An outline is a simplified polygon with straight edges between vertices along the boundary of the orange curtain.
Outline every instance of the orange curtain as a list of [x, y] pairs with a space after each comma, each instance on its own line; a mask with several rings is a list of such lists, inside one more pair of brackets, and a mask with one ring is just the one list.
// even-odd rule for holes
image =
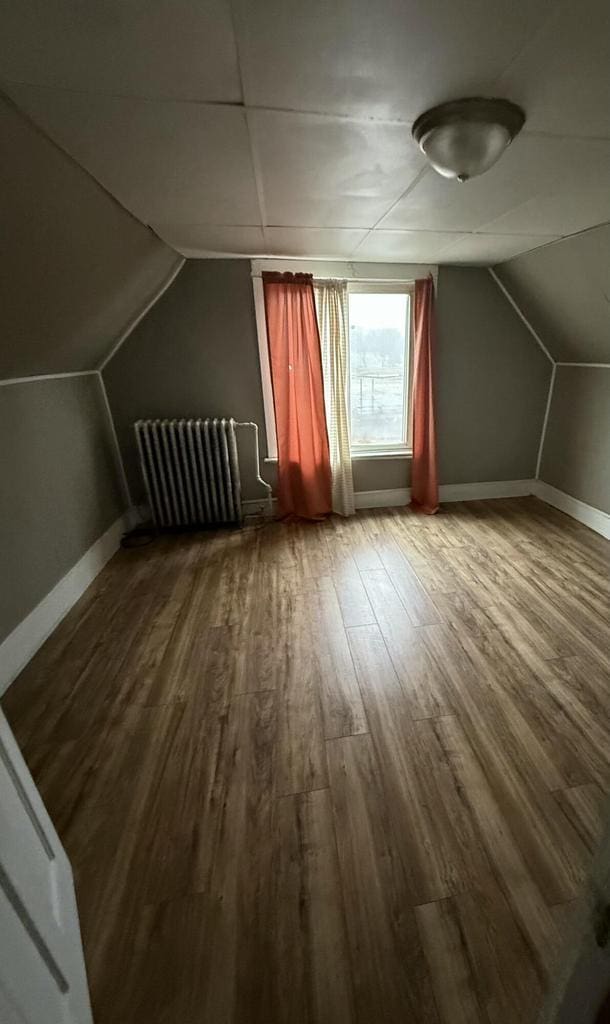
[[434, 397], [434, 290], [433, 278], [415, 281], [414, 310], [414, 352], [412, 397], [413, 419], [413, 446], [411, 492], [411, 506], [427, 514], [435, 514], [439, 508]]
[[317, 519], [331, 513], [331, 470], [325, 412], [320, 343], [315, 304], [312, 274], [262, 273], [278, 446], [278, 503], [280, 516], [295, 516], [307, 519]]

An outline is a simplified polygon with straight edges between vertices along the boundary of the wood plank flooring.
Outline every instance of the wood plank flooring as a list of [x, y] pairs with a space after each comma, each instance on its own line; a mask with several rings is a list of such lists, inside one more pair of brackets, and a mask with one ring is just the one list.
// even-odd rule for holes
[[267, 524], [238, 531], [161, 538], [144, 550], [120, 551], [17, 680], [3, 700], [6, 713], [73, 864], [96, 1024], [533, 1024], [596, 843], [610, 777], [610, 543], [533, 498], [452, 504], [432, 519], [395, 508], [314, 524]]

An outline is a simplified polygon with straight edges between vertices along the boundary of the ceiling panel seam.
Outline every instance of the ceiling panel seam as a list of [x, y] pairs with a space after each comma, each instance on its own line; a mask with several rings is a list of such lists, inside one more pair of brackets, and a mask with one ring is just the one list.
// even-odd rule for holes
[[492, 267], [487, 267], [488, 271], [498, 287], [502, 292], [530, 333], [553, 367], [556, 365], [556, 361], [553, 357], [535, 329], [522, 311], [510, 293], [499, 278]]
[[[44, 84], [26, 79], [4, 78], [4, 82], [10, 85], [30, 87], [42, 92], [59, 92], [118, 100], [124, 100], [155, 104], [170, 104], [232, 109], [246, 112], [275, 113], [359, 124], [370, 124], [384, 126], [399, 126], [410, 130], [416, 118], [415, 115], [404, 117], [388, 117], [355, 113], [348, 114], [338, 111], [328, 111], [242, 102], [202, 99], [185, 96], [179, 97], [168, 95], [147, 96], [134, 92], [112, 92], [102, 89], [92, 89], [76, 88], [53, 84]], [[523, 137], [588, 142], [610, 142], [610, 134], [597, 134], [524, 128], [519, 136]], [[8, 94], [4, 92], [3, 96], [7, 98]]]
[[119, 442], [115, 423], [103, 376], [100, 370], [95, 370], [100, 386], [103, 401], [108, 420], [114, 452], [116, 466], [119, 477], [124, 500], [126, 504], [130, 527], [136, 526], [137, 517], [123, 458]]
[[255, 126], [249, 115], [247, 100], [246, 78], [242, 58], [238, 25], [239, 16], [235, 5], [231, 0], [228, 4], [235, 49], [237, 70], [242, 99], [242, 105], [246, 126], [250, 156], [259, 212], [259, 217], [265, 243], [268, 243], [264, 231], [267, 223], [266, 208], [261, 165], [256, 140]]
[[[12, 99], [4, 90], [0, 88], [0, 99], [13, 109], [35, 132], [58, 150], [75, 166], [92, 181], [117, 206], [134, 221], [148, 230], [157, 237], [148, 224], [142, 221], [127, 207], [89, 170], [82, 164], [62, 145]], [[164, 241], [168, 248], [174, 248]]]
[[554, 19], [559, 16], [558, 12], [560, 12], [572, 2], [572, 0], [565, 0], [551, 6], [548, 12], [541, 19], [536, 28], [530, 32], [513, 54], [501, 73], [499, 73], [495, 80], [495, 85], [496, 89], [500, 88], [503, 80], [523, 54], [529, 49], [534, 48], [543, 32]]
[[[602, 221], [602, 222], [585, 227], [551, 239], [543, 244], [528, 252], [518, 253], [505, 260], [501, 261], [503, 265], [513, 262], [530, 253], [536, 252], [537, 253], [544, 249], [557, 245], [568, 240], [597, 230], [604, 227], [610, 226], [610, 221]], [[487, 235], [490, 232], [480, 232]], [[496, 232], [499, 234], [505, 234], [502, 232]], [[515, 234], [522, 234], [522, 232], [518, 232]], [[494, 222], [487, 222], [490, 225]]]
[[492, 267], [487, 267], [488, 271], [497, 286], [514, 310], [534, 340], [551, 364], [551, 372], [544, 415], [538, 447], [535, 472], [535, 480], [539, 478], [548, 423], [550, 416], [557, 366], [556, 362], [533, 327], [507, 289], [503, 284]]
[[[225, 106], [231, 106], [235, 109], [240, 109], [244, 118], [248, 134], [248, 142], [252, 167], [252, 176], [257, 198], [257, 202], [260, 224], [264, 233], [268, 224], [261, 167], [260, 169], [259, 148], [256, 138], [256, 129], [252, 119], [248, 115], [248, 110], [257, 108], [248, 108], [247, 104], [221, 104]], [[383, 228], [383, 223], [394, 208], [398, 204], [413, 190], [426, 173], [431, 173], [429, 168], [425, 167], [409, 184], [402, 194], [391, 204], [371, 227], [365, 229], [365, 235], [352, 250], [347, 253], [348, 258], [356, 255], [378, 230], [386, 230], [395, 233], [405, 232], [415, 236], [423, 234], [425, 230], [420, 227], [404, 228]], [[147, 222], [139, 219], [126, 207], [85, 167], [76, 160], [60, 145], [25, 114], [17, 107], [21, 116], [27, 119], [41, 135], [50, 140], [59, 150], [65, 154], [106, 192], [122, 209], [126, 209], [137, 223], [145, 223], [148, 228], [152, 230]], [[452, 230], [448, 233], [471, 238], [480, 238], [482, 242], [488, 234], [496, 234], [500, 237], [510, 238], [519, 236], [522, 232], [497, 230], [491, 231], [496, 219], [494, 218], [475, 230]], [[542, 245], [534, 245], [534, 249], [540, 249], [569, 237], [603, 226], [606, 222], [602, 222], [580, 230], [558, 237], [548, 234], [548, 240]], [[170, 247], [175, 248], [163, 239], [161, 240]], [[233, 255], [250, 255], [245, 252]], [[523, 253], [517, 253], [514, 258], [518, 258]], [[328, 226], [320, 223], [320, 229]], [[266, 235], [264, 234], [265, 242], [269, 241]], [[355, 117], [356, 122], [362, 119]], [[280, 225], [285, 228], [290, 225]], [[219, 104], [207, 104], [219, 106]]]
[[536, 481], [540, 478], [540, 474], [543, 452], [547, 429], [551, 408], [557, 369], [557, 364], [553, 363], [545, 410], [538, 450], [535, 474]]
[[182, 256], [176, 262], [168, 275], [159, 287], [155, 291], [152, 296], [144, 305], [136, 316], [129, 321], [128, 325], [116, 341], [109, 352], [98, 365], [94, 372], [102, 372], [110, 361], [117, 353], [127, 338], [136, 327], [171, 285], [186, 262], [186, 258]]
[[389, 206], [382, 215], [367, 231], [365, 235], [350, 254], [350, 258], [354, 256], [358, 250], [364, 243], [374, 232], [382, 222], [391, 212], [419, 183], [427, 174], [430, 170], [429, 166], [425, 165], [418, 172], [406, 188]]
[[256, 129], [246, 109], [245, 117], [255, 186], [259, 211], [259, 217], [265, 240], [265, 244], [268, 241], [264, 233], [267, 225], [267, 218], [265, 198], [264, 193], [262, 172], [256, 137]]
[[42, 381], [76, 377], [91, 375], [99, 372], [93, 368], [88, 370], [63, 372], [57, 373], [33, 375], [11, 378], [0, 379], [0, 387]]

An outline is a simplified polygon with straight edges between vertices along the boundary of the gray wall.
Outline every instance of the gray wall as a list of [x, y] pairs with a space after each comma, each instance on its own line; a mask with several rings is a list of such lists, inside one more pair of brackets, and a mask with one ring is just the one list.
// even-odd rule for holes
[[[133, 434], [132, 423], [140, 417], [231, 416], [238, 420], [257, 422], [261, 429], [261, 455], [265, 456], [264, 417], [250, 263], [246, 260], [194, 260], [188, 262], [171, 287], [132, 333], [105, 370], [104, 378], [134, 500], [142, 500], [143, 493]], [[257, 497], [264, 493], [253, 481], [253, 437], [249, 430], [240, 435], [240, 447], [244, 497]]]
[[[133, 420], [144, 416], [227, 415], [258, 421], [264, 448], [264, 419], [256, 329], [249, 260], [190, 260], [175, 282], [109, 363], [104, 376], [134, 497], [143, 497], [132, 430]], [[481, 269], [441, 268], [438, 285], [438, 415], [440, 482], [452, 483], [531, 478], [534, 474], [551, 366], [488, 273]], [[354, 482], [357, 491], [392, 489], [408, 486], [411, 466], [406, 460], [354, 460]], [[256, 497], [261, 493], [252, 484], [251, 460], [245, 450], [244, 496]], [[271, 483], [275, 480], [274, 468], [267, 464], [263, 473]]]
[[391, 459], [387, 458], [377, 459], [356, 459], [352, 461], [354, 488], [356, 492], [392, 489], [400, 489], [411, 485], [411, 459]]
[[529, 333], [487, 271], [480, 268], [440, 267], [437, 302], [437, 421], [440, 483], [448, 484], [498, 480], [529, 479], [534, 476], [552, 365]]
[[178, 255], [130, 215], [86, 173], [7, 102], [0, 98], [0, 217], [2, 225], [0, 236], [0, 379], [95, 368], [130, 321], [152, 297], [178, 259]]
[[610, 514], [610, 369], [588, 367], [558, 366], [544, 445], [540, 476], [542, 480], [582, 501]]
[[2, 568], [2, 584], [0, 588], [0, 642], [6, 637], [78, 560], [94, 542], [121, 515], [122, 505], [110, 436], [108, 416], [103, 405], [99, 377], [92, 375], [0, 387], [0, 564]]
[[[518, 257], [495, 268], [497, 274], [557, 362], [610, 363], [610, 225], [602, 225]], [[610, 513], [610, 369], [558, 365], [541, 465], [541, 479], [578, 499]]]
[[[551, 372], [550, 364], [487, 271], [479, 268], [439, 267], [436, 307], [437, 321], [436, 371], [437, 393], [437, 429], [440, 484], [449, 484], [533, 478], [534, 474]], [[356, 491], [400, 488], [410, 484], [410, 464], [404, 460], [354, 460], [354, 482]]]
[[495, 268], [498, 275], [556, 360], [574, 362], [610, 362], [610, 225], [603, 225], [517, 257]]
[[[107, 354], [130, 321], [154, 295], [179, 260], [176, 254], [129, 214], [87, 174], [4, 99], [0, 98], [0, 222], [0, 379], [92, 369]], [[102, 402], [99, 376], [80, 376], [0, 386], [0, 641], [25, 617], [121, 513], [122, 507], [107, 412]]]

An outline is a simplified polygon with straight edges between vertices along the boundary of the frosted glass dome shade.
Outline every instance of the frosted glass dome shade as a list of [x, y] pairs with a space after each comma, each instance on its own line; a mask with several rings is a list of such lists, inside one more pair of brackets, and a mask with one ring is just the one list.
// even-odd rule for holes
[[500, 157], [524, 123], [524, 115], [520, 108], [504, 100], [491, 100], [474, 98], [451, 102], [432, 109], [419, 117], [413, 127], [413, 134], [420, 147], [436, 171], [445, 177], [465, 181], [486, 172]]

